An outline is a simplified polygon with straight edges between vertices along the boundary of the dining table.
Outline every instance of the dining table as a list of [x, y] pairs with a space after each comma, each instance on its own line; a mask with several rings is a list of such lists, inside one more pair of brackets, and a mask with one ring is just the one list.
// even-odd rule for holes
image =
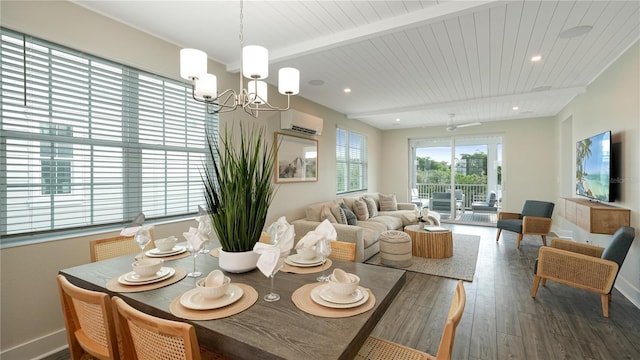
[[[291, 298], [297, 290], [316, 282], [317, 273], [304, 274], [279, 272], [274, 277], [274, 291], [280, 295], [280, 301], [267, 302], [262, 299], [270, 290], [270, 279], [256, 269], [245, 273], [225, 273], [233, 282], [255, 289], [259, 295], [255, 303], [242, 312], [213, 320], [188, 320], [174, 315], [169, 307], [182, 295], [196, 287], [196, 281], [205, 277], [210, 272], [218, 268], [218, 258], [207, 254], [196, 256], [196, 268], [204, 274], [196, 279], [186, 276], [179, 281], [156, 289], [132, 292], [114, 291], [107, 283], [131, 270], [134, 255], [127, 255], [59, 270], [74, 285], [90, 290], [105, 292], [112, 296], [118, 296], [135, 308], [150, 315], [166, 319], [191, 323], [195, 328], [199, 345], [233, 359], [352, 359], [392, 302], [406, 281], [406, 274], [404, 270], [359, 263], [332, 260], [327, 274], [337, 267], [360, 278], [360, 286], [369, 290], [375, 302], [369, 310], [352, 316], [344, 317], [326, 317], [313, 315], [300, 309]], [[164, 266], [180, 269], [182, 274], [193, 270], [193, 256], [165, 261]]]

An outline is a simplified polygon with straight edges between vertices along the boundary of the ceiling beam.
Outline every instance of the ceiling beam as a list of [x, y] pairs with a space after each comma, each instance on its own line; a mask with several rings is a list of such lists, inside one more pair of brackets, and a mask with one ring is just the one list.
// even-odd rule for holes
[[[270, 63], [276, 63], [294, 58], [319, 52], [396, 32], [418, 27], [427, 24], [472, 13], [480, 8], [489, 8], [504, 5], [508, 1], [488, 0], [480, 1], [451, 1], [429, 7], [418, 11], [414, 11], [400, 16], [393, 17], [351, 29], [321, 37], [312, 40], [281, 48], [269, 50]], [[227, 71], [237, 73], [240, 69], [240, 60], [227, 64]]]

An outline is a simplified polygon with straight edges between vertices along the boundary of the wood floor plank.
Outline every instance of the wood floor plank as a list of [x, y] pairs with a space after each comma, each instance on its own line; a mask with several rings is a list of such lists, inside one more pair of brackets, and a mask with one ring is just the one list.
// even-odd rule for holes
[[515, 336], [499, 332], [498, 331], [497, 338], [497, 359], [514, 359], [512, 360], [526, 359], [525, 351], [521, 336]]

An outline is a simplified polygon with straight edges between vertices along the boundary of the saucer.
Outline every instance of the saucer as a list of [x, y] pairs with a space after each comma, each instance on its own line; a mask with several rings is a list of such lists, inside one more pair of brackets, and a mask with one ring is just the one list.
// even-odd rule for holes
[[157, 248], [155, 248], [144, 253], [148, 256], [151, 257], [163, 257], [177, 255], [182, 253], [186, 251], [186, 247], [177, 245], [178, 246], [174, 246], [171, 250], [166, 251], [162, 251]]
[[302, 259], [298, 254], [292, 254], [294, 255], [289, 255], [285, 260], [286, 263], [293, 266], [304, 267], [308, 267], [317, 266], [322, 264], [322, 259], [317, 257], [313, 259], [307, 260]]
[[158, 282], [167, 279], [175, 274], [175, 269], [171, 267], [162, 267], [157, 273], [151, 276], [147, 277], [141, 277], [132, 271], [120, 276], [118, 279], [118, 282], [125, 285], [143, 285]]
[[220, 308], [231, 304], [239, 300], [243, 294], [243, 289], [238, 286], [233, 284], [229, 284], [228, 291], [222, 297], [214, 299], [205, 299], [201, 294], [199, 289], [197, 288], [192, 289], [183, 294], [180, 298], [180, 304], [188, 309], [199, 310], [207, 310]]
[[321, 286], [320, 285], [321, 289], [318, 294], [323, 300], [333, 303], [340, 304], [348, 304], [357, 302], [361, 300], [365, 295], [366, 291], [358, 287], [355, 292], [346, 296], [341, 296], [337, 295], [331, 290], [330, 286], [326, 286]]
[[355, 302], [343, 304], [339, 303], [335, 303], [328, 301], [324, 300], [320, 295], [322, 288], [329, 284], [325, 284], [316, 287], [311, 291], [310, 296], [313, 301], [318, 304], [330, 308], [351, 308], [359, 306], [367, 302], [369, 298], [369, 292], [365, 289], [361, 287], [358, 287], [358, 291], [359, 289], [363, 295], [361, 299]]

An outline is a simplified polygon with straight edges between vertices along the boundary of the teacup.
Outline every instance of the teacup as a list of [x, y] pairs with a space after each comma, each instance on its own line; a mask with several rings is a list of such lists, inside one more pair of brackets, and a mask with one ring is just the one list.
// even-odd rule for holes
[[171, 236], [166, 238], [155, 240], [155, 246], [161, 251], [169, 251], [173, 249], [177, 242], [177, 238], [173, 236]]
[[358, 288], [360, 279], [357, 275], [348, 273], [348, 276], [351, 282], [339, 282], [332, 273], [329, 277], [328, 285], [331, 291], [335, 296], [344, 298], [349, 296], [353, 294]]
[[222, 284], [215, 286], [206, 286], [206, 278], [197, 281], [196, 285], [199, 290], [201, 295], [206, 299], [216, 299], [224, 296], [227, 292], [230, 282], [230, 278], [226, 275]]
[[312, 259], [316, 258], [317, 255], [314, 247], [303, 247], [303, 248], [297, 249], [297, 254], [304, 260], [312, 260]]
[[143, 277], [148, 277], [153, 275], [157, 273], [162, 267], [163, 263], [163, 259], [151, 258], [146, 258], [135, 261], [132, 265], [132, 269], [138, 276]]

